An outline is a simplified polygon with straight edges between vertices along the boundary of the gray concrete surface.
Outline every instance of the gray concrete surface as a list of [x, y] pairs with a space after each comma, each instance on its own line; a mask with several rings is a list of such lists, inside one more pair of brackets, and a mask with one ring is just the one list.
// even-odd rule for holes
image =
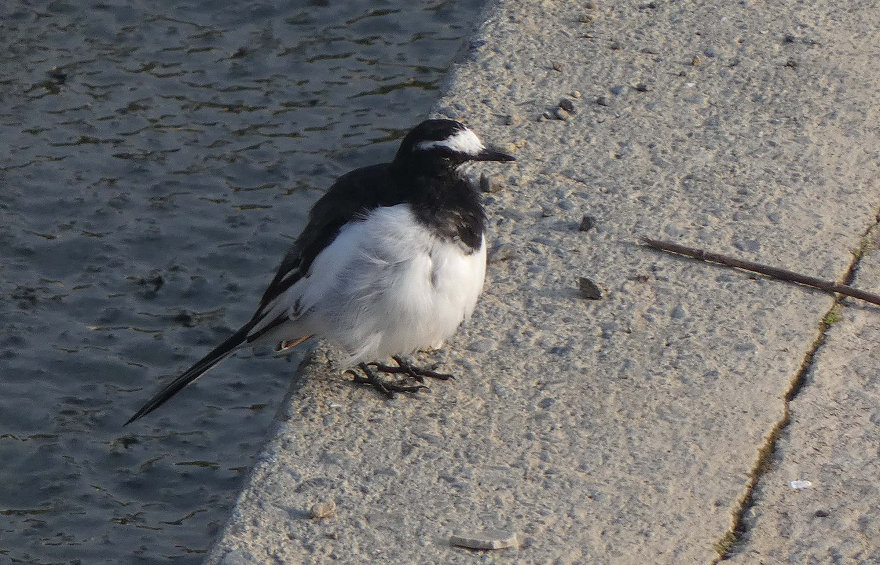
[[[743, 515], [747, 534], [734, 548], [732, 562], [740, 564], [811, 563], [880, 563], [880, 380], [880, 313], [877, 308], [846, 300], [827, 333], [827, 341], [818, 349], [800, 392], [790, 403], [791, 421], [780, 437], [766, 474], [762, 476], [753, 494], [753, 502]], [[854, 284], [867, 289], [880, 289], [880, 255], [876, 230], [870, 237], [868, 250], [860, 264]], [[810, 481], [806, 488], [792, 488], [792, 481]]]
[[[472, 563], [713, 563], [727, 556], [742, 562], [865, 561], [878, 552], [877, 508], [877, 378], [874, 374], [877, 308], [846, 303], [825, 340], [823, 322], [835, 299], [822, 293], [648, 250], [636, 245], [639, 234], [671, 239], [834, 279], [846, 277], [878, 209], [876, 75], [869, 63], [877, 57], [879, 9], [873, 2], [825, 6], [777, 2], [623, 3], [503, 2], [495, 4], [438, 106], [438, 114], [460, 118], [519, 157], [516, 168], [479, 169], [495, 176], [500, 189], [486, 197], [494, 242], [486, 288], [473, 320], [434, 358], [461, 377], [453, 383], [432, 383], [432, 393], [388, 401], [341, 378], [335, 352], [320, 352], [302, 369], [271, 437], [225, 530], [208, 558], [208, 563]], [[491, 530], [517, 534], [519, 547], [485, 552], [453, 547], [448, 538]], [[579, 298], [578, 277], [588, 277], [604, 289], [601, 301]], [[312, 504], [333, 501], [336, 516], [310, 519]], [[856, 282], [875, 287], [874, 253]], [[812, 487], [792, 494], [788, 481], [810, 479]], [[577, 230], [585, 213], [596, 219], [590, 232]]]

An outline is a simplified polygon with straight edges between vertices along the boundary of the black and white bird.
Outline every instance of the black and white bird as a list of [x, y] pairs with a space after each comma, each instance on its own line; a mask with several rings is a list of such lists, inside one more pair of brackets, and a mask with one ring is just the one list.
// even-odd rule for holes
[[[311, 209], [308, 223], [285, 257], [252, 318], [230, 337], [160, 391], [129, 419], [127, 424], [151, 412], [240, 347], [270, 344], [283, 353], [315, 336], [341, 346], [348, 354], [342, 365], [361, 369], [363, 376], [352, 371], [356, 382], [369, 383], [390, 397], [395, 392], [415, 392], [424, 386], [383, 381], [376, 373], [402, 373], [421, 384], [425, 377], [450, 378], [444, 374], [415, 367], [401, 357], [422, 348], [441, 346], [473, 312], [484, 281], [486, 265], [485, 215], [478, 190], [459, 171], [460, 166], [472, 161], [514, 161], [514, 157], [484, 145], [472, 131], [457, 121], [433, 118], [418, 125], [405, 136], [393, 161], [357, 169], [341, 176]], [[376, 362], [392, 356], [397, 367]]]

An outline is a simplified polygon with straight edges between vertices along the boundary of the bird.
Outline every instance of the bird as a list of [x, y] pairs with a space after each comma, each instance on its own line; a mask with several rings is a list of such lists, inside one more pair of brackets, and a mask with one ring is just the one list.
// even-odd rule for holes
[[[482, 142], [471, 129], [452, 119], [427, 119], [406, 133], [392, 161], [356, 169], [340, 176], [310, 210], [307, 224], [283, 259], [251, 318], [237, 331], [159, 391], [123, 425], [127, 425], [153, 411], [235, 351], [246, 346], [270, 345], [282, 355], [311, 338], [320, 338], [344, 349], [347, 355], [341, 362], [356, 383], [369, 384], [390, 398], [397, 392], [415, 392], [424, 388], [424, 377], [447, 380], [453, 376], [414, 366], [405, 356], [426, 348], [438, 349], [472, 315], [483, 286], [486, 268], [486, 216], [479, 191], [460, 170], [466, 163], [483, 161], [510, 162], [516, 158]], [[402, 374], [411, 384], [383, 379], [376, 373]], [[391, 357], [397, 365], [381, 363]]]

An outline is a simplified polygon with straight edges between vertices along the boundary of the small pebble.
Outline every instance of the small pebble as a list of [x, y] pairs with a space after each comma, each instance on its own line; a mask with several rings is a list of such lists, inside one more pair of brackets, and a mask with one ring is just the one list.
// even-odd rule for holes
[[609, 106], [609, 102], [605, 96], [600, 96], [596, 99], [596, 103], [602, 106]]
[[593, 281], [585, 277], [579, 277], [579, 289], [581, 297], [585, 299], [594, 300], [600, 299], [602, 295], [601, 290]]
[[583, 232], [587, 232], [595, 226], [596, 222], [595, 218], [588, 215], [584, 215], [580, 223], [579, 227], [579, 231]]
[[452, 535], [449, 540], [450, 544], [456, 546], [471, 549], [477, 549], [490, 550], [514, 547], [518, 545], [518, 541], [516, 533], [500, 533], [492, 532], [490, 533], [471, 533], [467, 535]]
[[627, 90], [627, 86], [623, 85], [616, 85], [610, 89], [613, 95], [620, 95], [625, 94]]
[[635, 85], [634, 89], [639, 92], [647, 92], [648, 90], [648, 86], [644, 83], [639, 83]]
[[325, 519], [336, 515], [337, 511], [335, 502], [331, 501], [327, 502], [319, 502], [312, 505], [309, 511], [310, 518], [315, 519]]
[[552, 407], [556, 402], [556, 398], [548, 397], [541, 400], [538, 404], [539, 408], [546, 410]]
[[812, 483], [808, 480], [794, 480], [789, 483], [790, 487], [795, 490], [802, 490], [811, 487]]
[[483, 173], [481, 173], [480, 180], [480, 186], [481, 192], [486, 193], [491, 192], [491, 184], [488, 177]]
[[488, 176], [482, 173], [480, 177], [480, 186], [481, 192], [486, 193], [494, 193], [500, 191], [501, 185]]
[[563, 110], [571, 114], [575, 114], [576, 110], [575, 106], [572, 100], [567, 98], [562, 98], [559, 102], [558, 106]]

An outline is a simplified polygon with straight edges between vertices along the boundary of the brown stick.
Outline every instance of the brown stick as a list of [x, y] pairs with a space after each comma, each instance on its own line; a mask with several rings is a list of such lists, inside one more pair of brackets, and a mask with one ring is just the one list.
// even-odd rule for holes
[[797, 273], [787, 270], [749, 261], [742, 260], [729, 256], [689, 247], [669, 242], [660, 241], [645, 237], [640, 237], [641, 242], [646, 245], [664, 251], [684, 255], [704, 261], [712, 262], [766, 275], [770, 277], [852, 297], [869, 302], [880, 306], [880, 295], [863, 291], [850, 286]]

